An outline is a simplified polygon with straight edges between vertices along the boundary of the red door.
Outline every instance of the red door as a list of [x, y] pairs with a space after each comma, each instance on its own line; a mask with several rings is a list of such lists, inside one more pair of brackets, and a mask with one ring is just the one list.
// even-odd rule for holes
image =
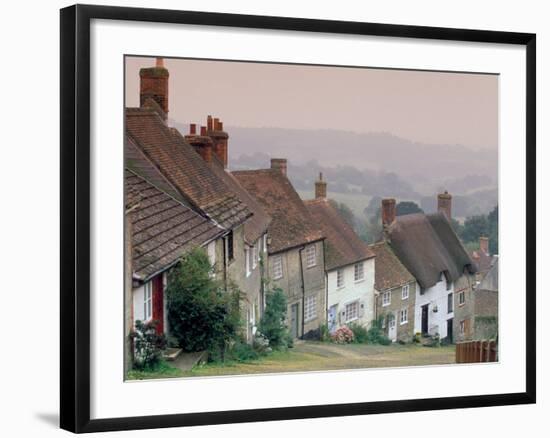
[[153, 285], [153, 314], [152, 319], [157, 322], [156, 330], [158, 334], [164, 333], [164, 303], [163, 280], [163, 276], [164, 275], [160, 274], [152, 279]]

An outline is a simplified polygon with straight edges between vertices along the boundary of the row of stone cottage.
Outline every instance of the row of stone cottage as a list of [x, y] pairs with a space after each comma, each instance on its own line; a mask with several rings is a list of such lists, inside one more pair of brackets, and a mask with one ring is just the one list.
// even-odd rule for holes
[[490, 261], [486, 241], [474, 260], [464, 247], [450, 225], [451, 196], [445, 193], [438, 196], [438, 214], [414, 214], [396, 217], [395, 199], [386, 199], [382, 201], [383, 239], [370, 247], [362, 241], [327, 199], [327, 182], [320, 176], [315, 185], [315, 200], [302, 201], [287, 177], [286, 159], [272, 159], [269, 169], [228, 171], [228, 135], [219, 119], [208, 116], [206, 126], [190, 125], [189, 133], [184, 135], [168, 125], [168, 91], [169, 73], [159, 58], [155, 67], [140, 69], [140, 107], [125, 110], [125, 149], [126, 271], [125, 305], [126, 335], [130, 333], [136, 321], [157, 321], [159, 332], [168, 332], [165, 291], [168, 272], [184, 254], [196, 247], [205, 248], [220, 280], [235, 282], [244, 294], [243, 314], [246, 324], [244, 336], [251, 342], [265, 306], [265, 279], [269, 279], [269, 287], [280, 287], [287, 295], [289, 332], [296, 338], [317, 337], [321, 324], [328, 324], [330, 330], [354, 322], [366, 326], [382, 315], [385, 332], [393, 340], [410, 340], [415, 333], [436, 334], [456, 340], [476, 337], [475, 315], [496, 316], [496, 287], [482, 293], [479, 271], [497, 270]]

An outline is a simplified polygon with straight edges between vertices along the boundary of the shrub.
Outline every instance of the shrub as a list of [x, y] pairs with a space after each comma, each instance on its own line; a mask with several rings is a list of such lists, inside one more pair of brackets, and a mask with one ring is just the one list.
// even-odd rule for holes
[[320, 341], [325, 342], [330, 341], [330, 332], [327, 324], [322, 324], [320, 327]]
[[135, 329], [130, 335], [131, 338], [134, 344], [134, 368], [138, 370], [154, 370], [160, 363], [162, 359], [162, 352], [166, 346], [166, 337], [162, 334], [157, 334], [156, 326], [158, 322], [144, 323], [138, 320], [135, 325]]
[[372, 322], [370, 327], [367, 332], [367, 343], [371, 344], [390, 345], [392, 341], [388, 337], [384, 335], [382, 327], [382, 323], [384, 316], [380, 316], [378, 319]]
[[233, 346], [230, 351], [230, 357], [234, 360], [240, 362], [245, 362], [255, 360], [259, 358], [260, 354], [250, 345], [246, 343], [242, 342], [236, 342]]
[[269, 353], [273, 350], [272, 349], [269, 344], [269, 339], [261, 333], [257, 331], [253, 340], [253, 348], [260, 354], [265, 354]]
[[239, 305], [241, 295], [239, 290], [232, 285], [224, 291], [221, 283], [211, 276], [212, 267], [205, 251], [198, 248], [185, 255], [170, 273], [166, 291], [168, 315], [168, 320], [171, 332], [180, 347], [187, 351], [199, 351], [208, 350], [210, 357], [223, 359], [226, 351], [230, 343], [238, 339], [241, 320]]
[[354, 342], [357, 343], [362, 344], [367, 343], [368, 336], [368, 332], [366, 328], [358, 324], [354, 323], [353, 323], [349, 325], [349, 327], [352, 331], [354, 336]]
[[339, 344], [347, 344], [353, 342], [354, 338], [354, 334], [350, 328], [346, 326], [343, 326], [339, 328], [331, 335], [331, 340], [336, 343]]
[[266, 292], [266, 306], [258, 327], [260, 332], [269, 340], [270, 346], [274, 349], [283, 349], [291, 346], [291, 339], [286, 326], [287, 302], [284, 292], [279, 287]]

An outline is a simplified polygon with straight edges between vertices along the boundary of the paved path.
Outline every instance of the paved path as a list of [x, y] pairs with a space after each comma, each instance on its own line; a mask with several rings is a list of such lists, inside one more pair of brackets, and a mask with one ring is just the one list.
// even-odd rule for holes
[[183, 352], [173, 361], [167, 362], [172, 366], [177, 368], [183, 371], [188, 371], [192, 369], [198, 362], [202, 360], [206, 361], [205, 352], [193, 352], [189, 353]]

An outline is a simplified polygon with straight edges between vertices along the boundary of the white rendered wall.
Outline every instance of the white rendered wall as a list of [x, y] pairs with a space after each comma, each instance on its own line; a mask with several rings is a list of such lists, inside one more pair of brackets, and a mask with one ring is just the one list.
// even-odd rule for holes
[[[447, 314], [447, 298], [449, 293], [454, 293], [454, 283], [451, 283], [450, 289], [447, 289], [447, 284], [443, 275], [442, 279], [432, 287], [425, 289], [424, 293], [420, 294], [421, 288], [417, 282], [416, 291], [415, 318], [415, 333], [421, 332], [422, 322], [422, 306], [429, 303], [428, 324], [428, 330], [430, 334], [439, 333], [441, 340], [447, 336], [447, 319], [454, 317], [453, 312]], [[437, 305], [438, 312], [432, 312]]]
[[144, 321], [144, 285], [140, 285], [139, 287], [133, 289], [133, 313], [134, 317], [133, 319], [135, 325], [135, 321]]
[[[362, 262], [364, 263], [364, 279], [357, 282], [354, 281], [354, 265], [349, 265], [343, 268], [344, 272], [344, 285], [338, 289], [337, 284], [337, 270], [328, 272], [328, 310], [333, 305], [338, 304], [338, 312], [343, 312], [347, 303], [358, 300], [365, 306], [362, 310], [362, 316], [357, 322], [368, 326], [374, 318], [374, 284], [375, 266], [374, 258]], [[337, 318], [337, 325], [340, 325]]]

